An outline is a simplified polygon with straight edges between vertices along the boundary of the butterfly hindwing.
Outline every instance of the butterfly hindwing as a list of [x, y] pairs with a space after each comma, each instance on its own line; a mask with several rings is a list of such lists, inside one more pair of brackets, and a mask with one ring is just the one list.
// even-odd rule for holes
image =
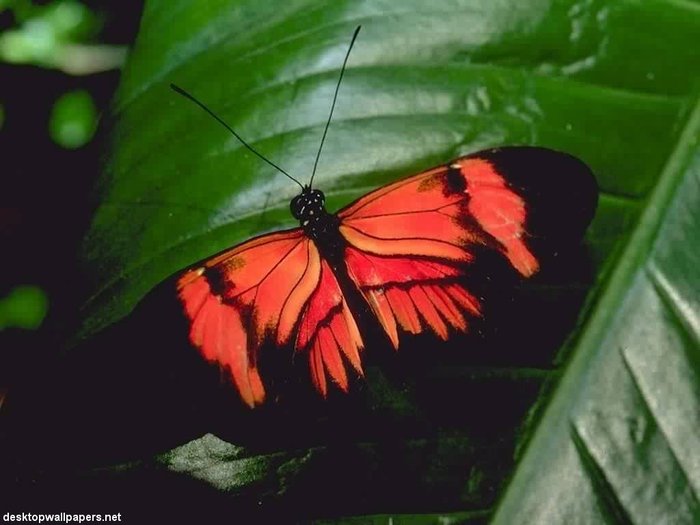
[[[399, 348], [399, 329], [416, 335], [428, 328], [443, 340], [448, 339], [450, 328], [466, 332], [468, 316], [480, 315], [479, 301], [458, 283], [462, 269], [450, 261], [442, 261], [435, 259], [371, 254], [350, 246], [346, 248], [346, 262], [349, 276], [362, 294], [387, 334], [394, 348]], [[470, 260], [467, 252], [464, 261]]]
[[300, 323], [295, 345], [296, 352], [308, 352], [312, 379], [318, 390], [325, 396], [327, 389], [327, 375], [343, 390], [348, 390], [348, 381], [344, 359], [360, 374], [362, 374], [360, 354], [363, 348], [363, 342], [356, 322], [352, 314], [335, 275], [326, 261], [322, 261], [319, 281], [304, 310]]

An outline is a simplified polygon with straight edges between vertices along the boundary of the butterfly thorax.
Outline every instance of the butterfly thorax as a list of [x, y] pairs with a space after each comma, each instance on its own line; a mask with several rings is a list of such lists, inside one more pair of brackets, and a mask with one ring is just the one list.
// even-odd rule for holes
[[312, 189], [305, 187], [302, 193], [293, 198], [290, 204], [290, 209], [293, 216], [299, 220], [301, 227], [307, 236], [314, 240], [319, 247], [324, 246], [328, 246], [337, 242], [338, 236], [338, 229], [339, 219], [334, 215], [328, 213], [325, 207], [325, 196], [320, 190]]

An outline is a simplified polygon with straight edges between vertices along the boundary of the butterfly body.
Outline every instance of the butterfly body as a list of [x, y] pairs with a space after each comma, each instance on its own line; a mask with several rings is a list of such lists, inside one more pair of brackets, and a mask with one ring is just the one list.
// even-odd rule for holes
[[[542, 250], [556, 250], [561, 241], [577, 242], [591, 218], [597, 201], [597, 185], [589, 169], [575, 157], [543, 148], [511, 147], [479, 152], [379, 188], [333, 214], [326, 210], [323, 192], [306, 186], [290, 203], [290, 211], [300, 224], [298, 228], [261, 236], [212, 257], [184, 272], [177, 281], [177, 293], [190, 326], [190, 341], [208, 361], [216, 363], [229, 373], [244, 402], [251, 407], [264, 402], [266, 387], [257, 364], [261, 347], [307, 356], [313, 385], [325, 396], [331, 383], [347, 392], [351, 375], [363, 375], [362, 354], [375, 343], [366, 339], [366, 318], [377, 324], [395, 350], [400, 348], [404, 335], [430, 333], [441, 341], [468, 330], [474, 320], [483, 316], [482, 300], [466, 286], [464, 277], [476, 277], [476, 261], [486, 252], [496, 255], [524, 279], [538, 273]], [[574, 198], [564, 206], [560, 202], [562, 190]]]
[[308, 238], [312, 240], [324, 258], [331, 262], [334, 269], [338, 269], [338, 263], [342, 257], [342, 240], [339, 233], [340, 222], [337, 216], [328, 212], [325, 207], [325, 196], [322, 191], [305, 186], [300, 194], [293, 198], [290, 202], [290, 209], [292, 214], [300, 223], [300, 227]]

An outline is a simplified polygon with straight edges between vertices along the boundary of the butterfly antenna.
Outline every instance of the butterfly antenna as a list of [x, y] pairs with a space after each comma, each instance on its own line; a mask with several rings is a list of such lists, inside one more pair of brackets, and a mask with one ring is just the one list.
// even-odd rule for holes
[[329, 115], [325, 127], [321, 141], [314, 164], [311, 178], [309, 184], [309, 188], [312, 187], [313, 181], [326, 137], [333, 114], [343, 76], [345, 71], [349, 56], [361, 27], [362, 26], [357, 26], [352, 37], [351, 41], [343, 62], [333, 98]]
[[262, 160], [286, 176], [297, 184], [303, 189], [304, 187], [299, 181], [284, 170], [258, 152], [244, 140], [225, 122], [203, 103], [197, 99], [192, 95], [183, 89], [176, 85], [171, 83], [170, 86], [173, 90], [196, 104], [222, 125], [249, 150]]

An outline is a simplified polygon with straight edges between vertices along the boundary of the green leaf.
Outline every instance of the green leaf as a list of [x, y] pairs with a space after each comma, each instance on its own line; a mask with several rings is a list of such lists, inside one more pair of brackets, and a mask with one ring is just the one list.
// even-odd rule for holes
[[95, 131], [97, 119], [97, 113], [93, 99], [87, 91], [80, 90], [66, 93], [60, 96], [53, 105], [49, 122], [49, 133], [54, 142], [67, 149], [75, 149], [83, 146], [91, 140]]
[[[211, 118], [167, 88], [172, 81], [200, 98], [265, 155], [303, 181], [309, 176], [343, 56], [355, 25], [364, 25], [349, 63], [315, 184], [326, 191], [331, 209], [386, 182], [481, 148], [506, 144], [534, 144], [566, 151], [585, 160], [597, 175], [602, 192], [599, 210], [585, 240], [596, 274], [577, 326], [550, 367], [459, 368], [426, 372], [440, 402], [418, 407], [411, 394], [382, 392], [381, 378], [368, 376], [369, 396], [380, 400], [370, 411], [376, 428], [351, 429], [350, 443], [265, 452], [219, 443], [206, 436], [157, 457], [145, 470], [190, 476], [240, 502], [256, 501], [312, 516], [373, 513], [372, 522], [381, 522], [383, 512], [456, 512], [454, 520], [482, 519], [494, 509], [495, 499], [509, 477], [517, 451], [526, 451], [495, 518], [518, 523], [523, 509], [553, 524], [575, 515], [629, 519], [669, 510], [682, 518], [697, 507], [696, 467], [682, 452], [694, 445], [691, 412], [697, 408], [697, 307], [692, 268], [698, 250], [675, 231], [696, 237], [697, 171], [685, 167], [694, 153], [696, 88], [699, 59], [692, 42], [700, 29], [697, 4], [677, 1], [530, 1], [339, 2], [222, 0], [209, 2], [151, 0], [147, 2], [140, 33], [117, 96], [111, 154], [101, 181], [102, 200], [85, 241], [85, 270], [91, 283], [80, 337], [86, 338], [127, 315], [148, 291], [174, 272], [262, 231], [293, 225], [287, 206], [297, 187], [247, 152]], [[552, 388], [561, 360], [572, 357], [559, 388]], [[553, 400], [540, 424], [535, 416], [551, 395]], [[665, 366], [649, 366], [644, 351], [650, 354]], [[624, 365], [618, 375], [606, 358]], [[662, 436], [672, 436], [673, 446], [665, 448]], [[645, 294], [661, 299], [655, 308]], [[336, 484], [352, 487], [339, 495]]]
[[10, 327], [17, 327], [25, 329], [35, 330], [40, 327], [47, 313], [48, 307], [48, 299], [45, 292], [41, 288], [34, 286], [21, 285], [12, 289], [7, 296], [0, 298], [0, 330]]
[[700, 239], [700, 221], [697, 211], [700, 200], [700, 107], [699, 103], [665, 168], [615, 272], [575, 348], [575, 354], [535, 434], [496, 515], [495, 523], [511, 523], [524, 514], [534, 523], [606, 522], [631, 523], [696, 523], [700, 517], [700, 432], [700, 275], [697, 270], [700, 252], [690, 239]]

